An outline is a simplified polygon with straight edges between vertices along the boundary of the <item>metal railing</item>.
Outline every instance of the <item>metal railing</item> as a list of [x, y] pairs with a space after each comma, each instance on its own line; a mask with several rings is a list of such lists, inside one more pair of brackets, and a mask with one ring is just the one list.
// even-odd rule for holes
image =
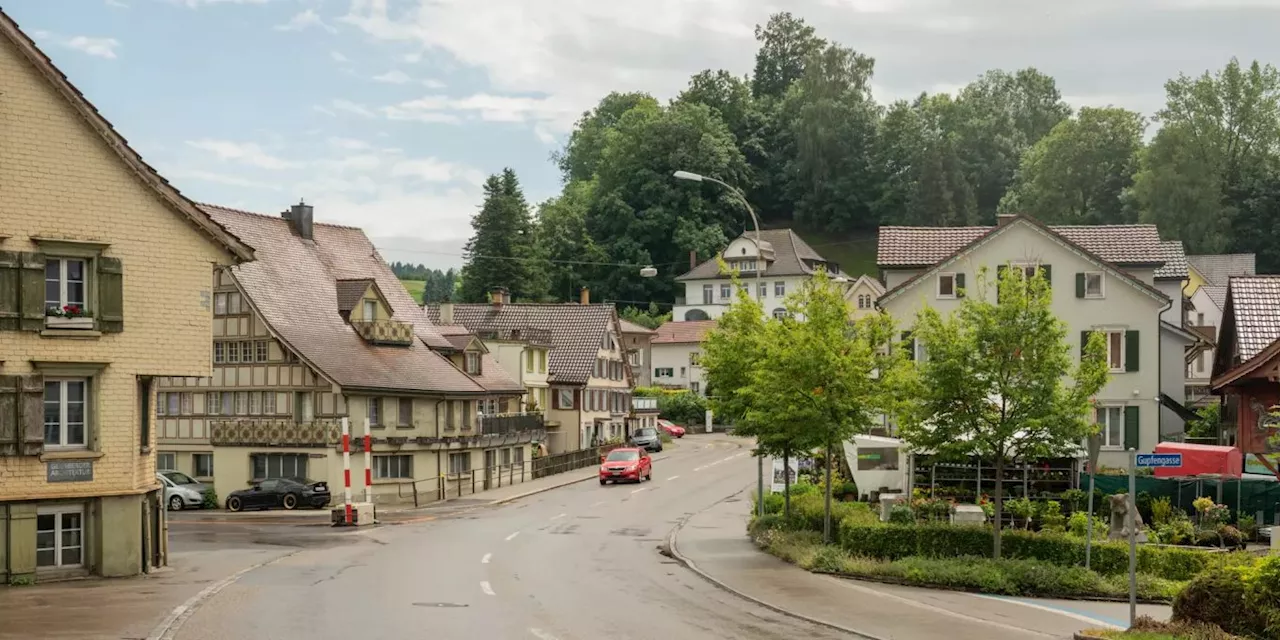
[[527, 413], [518, 413], [483, 415], [479, 416], [479, 434], [484, 435], [502, 435], [532, 431], [540, 431], [545, 428], [543, 414], [539, 412], [531, 412]]
[[532, 477], [536, 479], [568, 471], [600, 464], [600, 456], [619, 445], [604, 445], [585, 449], [540, 457], [533, 460], [532, 471]]
[[432, 478], [401, 483], [398, 487], [398, 497], [402, 500], [411, 497], [416, 508], [425, 502], [441, 501], [452, 498], [457, 498], [528, 481], [533, 479], [528, 462], [515, 462], [509, 464], [468, 470], [456, 473], [451, 473]]

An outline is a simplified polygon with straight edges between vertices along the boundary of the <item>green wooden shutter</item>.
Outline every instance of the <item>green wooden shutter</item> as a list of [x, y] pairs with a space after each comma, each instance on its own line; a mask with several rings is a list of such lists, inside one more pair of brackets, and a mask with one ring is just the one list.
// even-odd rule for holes
[[1125, 342], [1125, 370], [1128, 372], [1135, 372], [1139, 371], [1139, 358], [1140, 352], [1139, 331], [1135, 330], [1126, 331]]
[[18, 391], [20, 387], [20, 376], [12, 375], [0, 375], [0, 456], [12, 456], [18, 454], [18, 438], [20, 418], [19, 407], [20, 407]]
[[98, 297], [96, 313], [98, 329], [103, 332], [123, 332], [123, 283], [122, 262], [117, 258], [100, 257], [96, 260], [98, 281], [97, 286]]
[[1084, 298], [1086, 294], [1086, 274], [1081, 272], [1076, 274], [1076, 298]]
[[40, 455], [44, 448], [44, 375], [32, 374], [20, 376], [17, 401], [20, 413], [20, 431], [14, 441], [22, 445], [19, 455], [32, 456]]
[[20, 254], [16, 252], [0, 251], [0, 330], [19, 330], [21, 326], [21, 283]]
[[964, 289], [966, 285], [965, 280], [965, 273], [957, 273], [955, 276], [955, 281], [956, 297], [964, 297], [965, 293]]
[[1140, 408], [1137, 406], [1126, 406], [1124, 409], [1124, 445], [1126, 449], [1139, 449], [1140, 445]]
[[1087, 345], [1090, 335], [1093, 331], [1085, 330], [1081, 332], [1080, 349], [1081, 358], [1083, 358], [1086, 352]]
[[20, 257], [20, 291], [19, 295], [21, 312], [20, 329], [28, 331], [39, 331], [44, 328], [45, 308], [45, 255], [37, 253], [23, 252]]
[[1005, 274], [1008, 268], [1008, 265], [997, 265], [997, 279], [996, 283], [997, 303], [999, 302], [999, 292], [1001, 284], [1005, 276]]
[[1042, 272], [1045, 283], [1050, 287], [1052, 287], [1052, 272], [1051, 265], [1041, 265], [1040, 268]]
[[912, 332], [908, 331], [902, 333], [902, 343], [903, 347], [906, 351], [906, 358], [909, 360], [915, 360], [915, 341], [912, 337]]

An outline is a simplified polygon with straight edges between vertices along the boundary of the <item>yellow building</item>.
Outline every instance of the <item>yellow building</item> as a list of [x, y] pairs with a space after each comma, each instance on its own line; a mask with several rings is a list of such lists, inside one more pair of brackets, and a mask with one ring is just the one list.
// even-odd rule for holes
[[[522, 414], [518, 404], [524, 388], [507, 376], [474, 335], [441, 336], [397, 279], [360, 228], [314, 223], [312, 207], [301, 203], [274, 217], [206, 205], [202, 207], [213, 219], [256, 247], [256, 261], [220, 270], [212, 297], [212, 377], [162, 379], [159, 423], [161, 464], [213, 484], [220, 501], [230, 492], [267, 478], [303, 477], [326, 482], [338, 496], [344, 484], [340, 437], [340, 419], [347, 417], [357, 441], [369, 423], [373, 442], [374, 499], [379, 503], [411, 501], [415, 490], [427, 501], [439, 496], [441, 475], [449, 489], [461, 482], [480, 491], [501, 472], [505, 483], [531, 474], [529, 444], [542, 434], [542, 416]], [[364, 475], [364, 455], [352, 455], [351, 468], [358, 497]]]
[[884, 286], [876, 279], [863, 274], [846, 289], [845, 298], [849, 302], [851, 319], [856, 320], [877, 312], [876, 302], [885, 292]]
[[211, 363], [209, 340], [213, 318], [212, 278], [215, 268], [252, 259], [253, 251], [161, 179], [4, 13], [0, 14], [0, 267], [0, 578], [7, 584], [91, 574], [117, 576], [136, 574], [167, 562], [161, 491], [155, 476], [154, 379], [163, 376], [208, 376]]

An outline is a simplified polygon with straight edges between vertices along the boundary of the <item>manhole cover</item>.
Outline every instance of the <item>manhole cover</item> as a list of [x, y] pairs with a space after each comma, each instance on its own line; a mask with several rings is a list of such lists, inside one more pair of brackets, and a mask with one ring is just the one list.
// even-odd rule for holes
[[438, 602], [414, 602], [412, 606], [432, 608], [464, 608], [470, 605], [460, 603]]

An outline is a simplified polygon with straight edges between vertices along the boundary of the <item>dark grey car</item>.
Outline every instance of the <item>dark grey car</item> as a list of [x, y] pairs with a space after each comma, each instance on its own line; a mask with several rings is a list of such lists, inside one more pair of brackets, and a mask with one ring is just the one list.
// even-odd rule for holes
[[661, 452], [663, 448], [662, 442], [657, 429], [647, 427], [641, 428], [634, 432], [630, 440], [631, 444], [637, 447], [641, 447], [650, 452]]

